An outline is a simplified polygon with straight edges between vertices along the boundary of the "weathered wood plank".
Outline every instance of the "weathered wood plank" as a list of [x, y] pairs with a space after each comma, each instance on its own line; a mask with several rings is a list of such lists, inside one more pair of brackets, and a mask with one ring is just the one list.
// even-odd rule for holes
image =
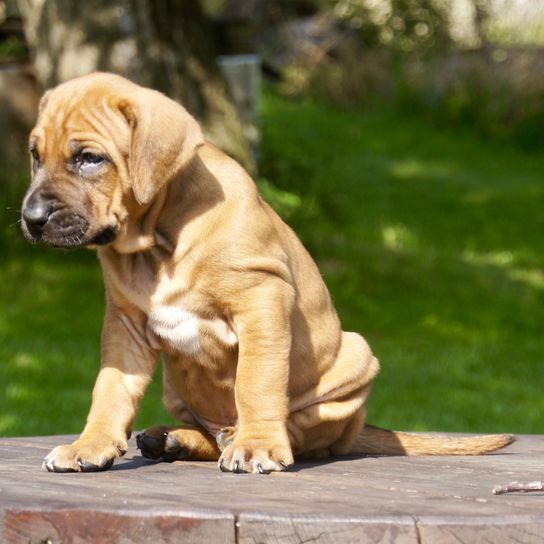
[[[477, 542], [487, 540], [493, 542], [533, 542], [531, 535], [544, 535], [543, 493], [527, 495], [492, 495], [494, 485], [516, 480], [531, 481], [543, 478], [544, 438], [526, 436], [500, 454], [476, 457], [376, 457], [328, 460], [324, 462], [298, 464], [293, 471], [265, 476], [220, 473], [214, 463], [181, 462], [172, 464], [152, 462], [141, 457], [131, 439], [129, 453], [108, 472], [80, 474], [52, 474], [41, 469], [42, 459], [53, 446], [71, 441], [72, 437], [43, 437], [0, 440], [0, 533], [6, 542], [40, 541], [45, 533], [63, 541], [68, 526], [80, 542], [95, 542], [100, 531], [108, 531], [108, 541], [136, 540], [161, 542], [156, 535], [161, 534], [166, 543], [172, 534], [196, 542], [233, 541], [235, 533], [239, 542], [296, 542], [308, 540], [319, 542], [418, 542]], [[98, 533], [88, 536], [95, 528]]]
[[89, 510], [64, 510], [50, 511], [40, 510], [34, 511], [7, 511], [5, 519], [4, 540], [5, 544], [24, 544], [33, 543], [62, 544], [76, 542], [87, 542], [95, 544], [107, 544], [120, 542], [161, 544], [185, 542], [190, 543], [218, 542], [230, 544], [235, 542], [234, 519], [232, 515], [216, 515], [192, 513], [166, 512], [158, 515], [154, 514], [117, 512], [100, 512]]
[[310, 542], [318, 544], [419, 544], [417, 530], [413, 518], [402, 516], [392, 516], [388, 517], [359, 519], [353, 518], [339, 518], [320, 516], [299, 517], [295, 511], [292, 516], [285, 516], [258, 514], [240, 514], [238, 522], [238, 535], [240, 544], [255, 544], [269, 542], [288, 544], [298, 544], [302, 542]]
[[479, 543], [522, 544], [542, 544], [544, 540], [544, 525], [541, 519], [536, 521], [526, 517], [511, 517], [506, 520], [497, 519], [497, 517], [489, 517], [459, 520], [444, 518], [424, 518], [417, 521], [421, 544], [472, 544]]

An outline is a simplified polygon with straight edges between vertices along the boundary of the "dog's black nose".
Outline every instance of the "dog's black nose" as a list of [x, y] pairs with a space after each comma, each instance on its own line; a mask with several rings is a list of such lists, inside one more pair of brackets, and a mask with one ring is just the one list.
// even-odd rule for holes
[[29, 197], [23, 210], [23, 218], [30, 232], [35, 235], [39, 235], [47, 222], [51, 212], [51, 208], [48, 202], [37, 191]]

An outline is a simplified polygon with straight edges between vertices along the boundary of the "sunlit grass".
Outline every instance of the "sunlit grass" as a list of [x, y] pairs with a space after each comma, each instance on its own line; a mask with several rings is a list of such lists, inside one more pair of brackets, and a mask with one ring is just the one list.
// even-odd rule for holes
[[269, 94], [264, 106], [264, 176], [312, 205], [310, 209], [302, 206], [288, 218], [318, 261], [346, 329], [363, 332], [383, 363], [369, 405], [370, 421], [399, 428], [486, 431], [544, 432], [544, 400], [542, 367], [544, 302], [543, 282], [544, 260], [544, 182], [544, 157], [522, 153], [505, 145], [481, 140], [469, 133], [431, 127], [410, 116], [400, 117], [381, 112], [357, 113], [335, 110], [310, 102], [289, 102]]
[[[30, 435], [74, 433], [81, 431], [90, 404], [92, 387], [99, 367], [101, 322], [104, 309], [104, 291], [100, 269], [93, 253], [89, 251], [63, 252], [40, 247], [28, 247], [11, 232], [12, 240], [2, 240], [11, 252], [1, 266], [0, 297], [1, 302], [0, 331], [0, 434], [5, 435]], [[138, 426], [143, 427], [161, 421], [169, 421], [161, 402], [160, 380], [158, 376], [145, 401]]]
[[[544, 432], [543, 360], [544, 284], [544, 158], [512, 150], [505, 144], [482, 141], [468, 133], [430, 126], [411, 116], [401, 117], [378, 111], [372, 113], [340, 111], [309, 102], [290, 102], [267, 91], [263, 109], [263, 143], [260, 187], [295, 229], [316, 259], [331, 291], [345, 329], [363, 332], [383, 364], [369, 403], [370, 421], [380, 425], [417, 430]], [[63, 252], [26, 244], [17, 233], [17, 203], [14, 199], [1, 221], [0, 301], [0, 435], [26, 435], [79, 432], [84, 423], [99, 362], [99, 342], [105, 295], [99, 266], [92, 251]], [[168, 421], [160, 399], [159, 375], [144, 400], [137, 428]]]

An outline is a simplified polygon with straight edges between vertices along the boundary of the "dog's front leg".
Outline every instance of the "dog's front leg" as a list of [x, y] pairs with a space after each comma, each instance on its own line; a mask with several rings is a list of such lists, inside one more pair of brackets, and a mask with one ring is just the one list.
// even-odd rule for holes
[[286, 283], [278, 279], [272, 279], [250, 290], [245, 290], [237, 305], [233, 318], [239, 341], [239, 356], [237, 365], [235, 389], [238, 424], [234, 440], [223, 451], [218, 465], [223, 471], [264, 473], [283, 470], [294, 461], [287, 432], [289, 363], [291, 343], [291, 316], [294, 303], [292, 288]]
[[108, 469], [116, 458], [126, 453], [128, 438], [142, 397], [156, 367], [159, 352], [149, 347], [145, 338], [145, 316], [138, 314], [130, 315], [120, 313], [108, 308], [105, 319], [102, 336], [102, 364], [93, 391], [92, 405], [87, 419], [87, 423], [80, 437], [70, 445], [59, 446], [52, 450], [44, 461], [44, 467], [50, 472], [87, 472]]

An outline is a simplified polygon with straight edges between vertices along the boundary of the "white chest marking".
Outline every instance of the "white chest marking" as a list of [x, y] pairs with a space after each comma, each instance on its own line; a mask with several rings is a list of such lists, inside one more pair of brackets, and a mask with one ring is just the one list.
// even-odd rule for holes
[[199, 319], [196, 314], [174, 306], [157, 306], [151, 311], [148, 318], [148, 325], [154, 334], [166, 341], [174, 348], [188, 354], [196, 354], [200, 349], [200, 340]]

